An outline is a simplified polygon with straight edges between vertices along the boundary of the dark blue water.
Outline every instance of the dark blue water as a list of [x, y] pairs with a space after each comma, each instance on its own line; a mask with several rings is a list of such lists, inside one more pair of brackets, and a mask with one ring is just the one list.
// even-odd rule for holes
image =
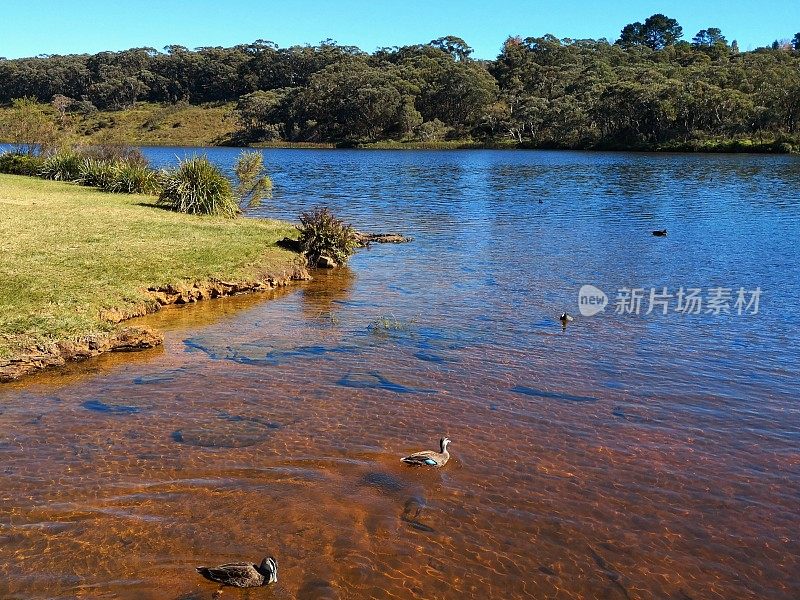
[[[310, 205], [326, 205], [364, 231], [401, 231], [417, 241], [404, 249], [379, 248], [356, 258], [354, 266], [383, 271], [381, 277], [396, 279], [394, 299], [384, 308], [409, 317], [424, 307], [454, 326], [468, 322], [470, 330], [516, 348], [532, 347], [563, 310], [579, 315], [578, 290], [586, 283], [602, 289], [610, 298], [605, 312], [572, 326], [586, 336], [581, 355], [570, 354], [570, 369], [576, 359], [611, 370], [647, 370], [647, 376], [626, 383], [642, 394], [666, 385], [673, 393], [706, 391], [735, 400], [790, 396], [800, 379], [800, 319], [796, 308], [800, 291], [800, 158], [782, 156], [483, 151], [374, 151], [264, 150], [264, 159], [275, 185], [274, 197], [251, 214], [293, 220]], [[225, 148], [204, 150], [148, 148], [144, 151], [155, 166], [172, 166], [178, 157], [204, 152], [228, 171], [241, 151]], [[642, 289], [641, 314], [615, 315], [615, 302], [622, 288]], [[700, 288], [701, 315], [677, 313], [679, 289]], [[721, 288], [729, 314], [706, 313], [715, 288]], [[650, 291], [661, 294], [668, 293], [667, 316], [657, 302], [648, 316]], [[746, 306], [760, 288], [758, 314]], [[668, 229], [666, 238], [652, 237], [652, 230]], [[622, 365], [621, 359], [635, 354], [634, 364]], [[745, 305], [736, 305], [743, 288]]]

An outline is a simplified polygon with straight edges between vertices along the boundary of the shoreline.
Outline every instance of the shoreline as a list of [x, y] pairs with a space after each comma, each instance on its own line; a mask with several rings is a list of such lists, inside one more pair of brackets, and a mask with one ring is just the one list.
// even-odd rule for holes
[[[0, 359], [0, 384], [15, 382], [23, 378], [72, 363], [87, 360], [108, 352], [134, 352], [154, 348], [163, 344], [164, 336], [160, 331], [144, 327], [131, 326], [118, 328], [106, 333], [85, 335], [70, 339], [59, 340], [30, 352], [23, 352], [6, 359]], [[191, 304], [201, 301], [268, 291], [311, 279], [311, 275], [305, 267], [297, 265], [291, 270], [287, 269], [280, 275], [265, 273], [263, 278], [229, 282], [217, 279], [147, 288], [147, 293], [152, 301], [140, 304], [132, 310], [110, 309], [104, 312], [103, 316], [108, 323], [117, 324], [160, 311], [164, 306]]]
[[724, 140], [712, 143], [699, 142], [695, 144], [688, 142], [661, 144], [621, 146], [614, 144], [603, 144], [571, 147], [546, 144], [487, 143], [462, 140], [438, 142], [407, 142], [385, 141], [365, 143], [327, 142], [256, 142], [244, 145], [223, 144], [199, 145], [166, 144], [160, 145], [142, 144], [137, 147], [150, 148], [234, 148], [264, 150], [274, 149], [283, 150], [335, 150], [420, 151], [467, 151], [471, 150], [530, 151], [599, 152], [661, 154], [736, 154], [786, 155], [795, 156], [800, 155], [800, 147], [791, 150], [780, 147], [784, 142], [774, 141], [751, 144], [742, 140]]
[[0, 174], [0, 248], [3, 256], [0, 266], [0, 360], [0, 382], [12, 381], [29, 374], [112, 351], [130, 351], [156, 347], [163, 341], [160, 333], [119, 324], [159, 310], [163, 306], [268, 290], [311, 278], [299, 254], [279, 245], [279, 241], [297, 233], [293, 224], [275, 219], [232, 219], [176, 213], [156, 206], [151, 196], [108, 193], [92, 188], [26, 176]]

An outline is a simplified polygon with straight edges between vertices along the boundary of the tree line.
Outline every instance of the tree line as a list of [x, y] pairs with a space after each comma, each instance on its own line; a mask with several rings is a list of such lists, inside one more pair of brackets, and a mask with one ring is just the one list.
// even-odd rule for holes
[[509, 36], [495, 60], [474, 60], [472, 48], [461, 38], [448, 36], [423, 44], [379, 49], [371, 53], [328, 40], [316, 45], [281, 47], [264, 40], [228, 48], [167, 46], [162, 52], [149, 47], [88, 55], [48, 56], [0, 61], [0, 103], [26, 97], [53, 104], [60, 114], [127, 109], [139, 102], [235, 103], [241, 129], [235, 141], [243, 143], [274, 140], [347, 143], [399, 140], [432, 141], [462, 139], [544, 147], [597, 147], [650, 145], [695, 139], [752, 137], [797, 140], [800, 111], [800, 35], [744, 53], [716, 27], [703, 28], [688, 42], [678, 21], [661, 14], [624, 26], [618, 40]]

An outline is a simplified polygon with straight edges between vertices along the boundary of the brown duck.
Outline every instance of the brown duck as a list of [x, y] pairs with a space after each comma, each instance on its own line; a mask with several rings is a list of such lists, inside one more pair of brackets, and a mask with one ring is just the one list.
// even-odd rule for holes
[[277, 582], [277, 562], [272, 556], [263, 559], [260, 565], [249, 563], [233, 563], [212, 567], [196, 567], [197, 572], [207, 579], [224, 585], [241, 588], [259, 587]]
[[451, 440], [444, 436], [440, 441], [440, 452], [430, 451], [421, 451], [402, 458], [401, 461], [407, 464], [415, 466], [421, 466], [442, 467], [447, 463], [450, 457], [447, 447]]

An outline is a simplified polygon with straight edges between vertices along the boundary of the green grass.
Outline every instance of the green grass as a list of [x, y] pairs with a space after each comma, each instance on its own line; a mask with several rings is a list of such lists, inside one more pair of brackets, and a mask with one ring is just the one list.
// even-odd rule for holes
[[[240, 126], [233, 113], [234, 103], [206, 105], [138, 103], [135, 107], [118, 111], [101, 111], [85, 116], [75, 114], [67, 115], [61, 129], [67, 143], [137, 145], [208, 146], [224, 144]], [[0, 129], [11, 113], [10, 107], [0, 107]], [[48, 112], [56, 119], [56, 112], [51, 106], [45, 105]]]
[[75, 138], [84, 140], [88, 143], [113, 143], [127, 145], [151, 145], [204, 146], [219, 145], [229, 138], [238, 128], [238, 122], [232, 114], [234, 104], [212, 105], [190, 105], [186, 104], [168, 105], [142, 103], [133, 108], [121, 111], [102, 111], [74, 123], [70, 128]]
[[154, 206], [154, 197], [111, 194], [70, 184], [20, 176], [0, 175], [0, 336], [0, 358], [8, 358], [36, 346], [111, 330], [115, 326], [101, 316], [105, 310], [129, 311], [150, 301], [145, 288], [213, 279], [248, 282], [270, 272], [278, 274], [295, 264], [296, 255], [274, 245], [277, 240], [297, 233], [293, 226], [282, 221], [205, 217], [177, 214]]

